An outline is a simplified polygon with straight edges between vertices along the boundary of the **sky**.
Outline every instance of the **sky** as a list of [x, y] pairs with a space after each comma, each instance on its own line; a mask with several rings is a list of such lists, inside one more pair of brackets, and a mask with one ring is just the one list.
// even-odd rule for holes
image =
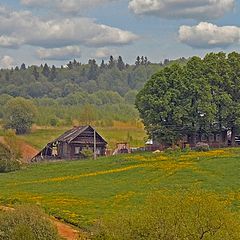
[[173, 59], [197, 55], [203, 57], [206, 53], [222, 51], [227, 52], [240, 51], [240, 0], [10, 0], [6, 1], [0, 0], [0, 68], [10, 68], [24, 63], [28, 65], [38, 65], [45, 63], [58, 66], [64, 65], [69, 61], [75, 59], [85, 64], [89, 59], [94, 58], [99, 62], [103, 59], [107, 61], [112, 54], [116, 59], [120, 54], [125, 62], [134, 63], [137, 56], [147, 56], [150, 61], [159, 63], [165, 59]]

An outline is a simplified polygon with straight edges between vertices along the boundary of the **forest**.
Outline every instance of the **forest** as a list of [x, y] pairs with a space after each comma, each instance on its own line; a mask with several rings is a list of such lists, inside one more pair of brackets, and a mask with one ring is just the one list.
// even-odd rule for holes
[[[13, 69], [0, 69], [0, 103], [3, 107], [8, 101], [14, 97], [22, 97], [30, 100], [36, 105], [38, 112], [36, 119], [37, 125], [71, 125], [74, 120], [78, 120], [83, 123], [88, 123], [94, 121], [100, 121], [99, 124], [105, 124], [109, 125], [112, 121], [135, 121], [138, 117], [138, 113], [134, 106], [136, 94], [153, 74], [160, 70], [165, 66], [170, 65], [176, 62], [184, 64], [188, 61], [184, 58], [172, 61], [165, 58], [164, 63], [151, 63], [147, 57], [137, 57], [135, 63], [131, 65], [124, 62], [120, 55], [117, 60], [110, 56], [109, 60], [105, 64], [104, 60], [98, 65], [95, 59], [89, 59], [88, 64], [83, 64], [75, 60], [69, 62], [64, 66], [59, 67], [49, 66], [46, 63], [40, 66], [27, 66], [23, 63], [21, 66], [17, 66]], [[3, 109], [0, 109], [0, 118], [3, 118]]]

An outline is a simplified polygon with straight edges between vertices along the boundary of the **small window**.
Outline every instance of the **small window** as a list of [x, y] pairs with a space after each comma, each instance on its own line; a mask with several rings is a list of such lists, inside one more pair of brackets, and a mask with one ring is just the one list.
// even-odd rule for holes
[[81, 154], [80, 153], [80, 147], [75, 147], [75, 155]]
[[221, 135], [220, 134], [216, 134], [216, 142], [220, 142], [221, 140]]
[[201, 141], [205, 142], [205, 141], [209, 140], [208, 139], [206, 134], [202, 134], [201, 137]]
[[214, 134], [210, 134], [209, 136], [209, 140], [210, 142], [214, 142]]

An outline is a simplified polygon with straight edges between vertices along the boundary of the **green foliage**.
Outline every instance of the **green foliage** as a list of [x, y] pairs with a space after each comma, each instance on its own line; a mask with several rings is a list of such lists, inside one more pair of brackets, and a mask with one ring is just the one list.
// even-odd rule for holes
[[39, 208], [32, 206], [21, 206], [17, 207], [15, 211], [4, 212], [0, 213], [0, 240], [18, 240], [22, 239], [27, 240], [56, 240], [60, 239], [58, 236], [56, 228], [52, 224], [48, 218]]
[[223, 53], [211, 53], [206, 55], [204, 59], [194, 57], [188, 61], [186, 65], [174, 64], [165, 68], [151, 78], [137, 96], [136, 104], [148, 132], [151, 137], [166, 144], [176, 144], [185, 135], [189, 135], [192, 144], [196, 144], [196, 134], [211, 133], [212, 131], [221, 132], [227, 129], [232, 131], [232, 144], [235, 145], [235, 136], [240, 125], [240, 114], [239, 110], [240, 102], [240, 78], [238, 77], [240, 69], [240, 54], [236, 53], [232, 53], [227, 55]]
[[8, 129], [15, 129], [17, 134], [24, 134], [30, 131], [32, 125], [34, 121], [34, 119], [36, 115], [36, 108], [32, 102], [23, 98], [19, 97], [18, 97], [7, 102], [4, 108], [4, 115], [5, 127]]
[[14, 131], [12, 130], [5, 130], [4, 135], [4, 140], [9, 148], [11, 152], [14, 159], [20, 159], [22, 158], [21, 149], [20, 143]]
[[194, 149], [196, 151], [202, 152], [200, 151], [205, 152], [210, 150], [209, 145], [205, 143], [200, 142], [196, 144], [196, 148], [195, 146]]
[[160, 192], [152, 195], [148, 200], [144, 208], [138, 209], [138, 213], [132, 214], [130, 215], [114, 216], [100, 223], [98, 231], [93, 239], [101, 239], [112, 240], [127, 239], [131, 240], [140, 239], [149, 239], [156, 240], [160, 239], [165, 240], [184, 239], [188, 240], [193, 239], [202, 239], [217, 240], [222, 239], [231, 240], [235, 240], [239, 239], [240, 233], [240, 219], [227, 208], [227, 204], [219, 199], [216, 195], [196, 190], [190, 193], [178, 193]]
[[[0, 102], [3, 107], [12, 97], [23, 97], [32, 101], [36, 106], [38, 111], [36, 120], [36, 124], [41, 125], [55, 126], [51, 119], [57, 119], [57, 125], [72, 125], [72, 122], [78, 120], [83, 123], [88, 122], [83, 112], [86, 105], [90, 105], [94, 110], [94, 120], [99, 121], [113, 120], [118, 121], [130, 121], [138, 119], [138, 113], [134, 106], [135, 97], [138, 90], [142, 88], [147, 79], [153, 74], [164, 67], [162, 64], [151, 64], [144, 56], [139, 66], [133, 65], [125, 64], [121, 56], [119, 56], [118, 61], [112, 57], [107, 65], [103, 62], [99, 67], [94, 59], [90, 59], [88, 64], [81, 64], [75, 60], [67, 64], [67, 68], [61, 67], [62, 68], [51, 67], [46, 64], [39, 67], [34, 65], [27, 68], [23, 63], [21, 69], [17, 68], [14, 70], [1, 70], [0, 79]], [[0, 118], [4, 117], [3, 109], [0, 109]]]
[[88, 148], [84, 148], [81, 152], [84, 156], [86, 158], [93, 158], [94, 153], [93, 152], [92, 150]]
[[20, 162], [15, 159], [13, 154], [12, 153], [10, 149], [1, 143], [0, 144], [0, 173], [4, 173], [14, 171], [20, 169]]
[[81, 89], [90, 94], [100, 90], [105, 91], [111, 91], [116, 92], [122, 96], [124, 96], [129, 90], [138, 90], [143, 87], [144, 84], [151, 75], [163, 67], [161, 64], [155, 64], [145, 63], [138, 66], [125, 64], [121, 56], [117, 60], [112, 57], [107, 65], [103, 63], [100, 67], [97, 63], [95, 59], [90, 59], [87, 64], [82, 64], [76, 61], [70, 62], [67, 64], [68, 68], [57, 68], [54, 66], [51, 67], [46, 64], [44, 66], [40, 67], [34, 65], [27, 68], [23, 64], [20, 70], [1, 70], [0, 81], [1, 81], [0, 94], [8, 94], [15, 97], [18, 96], [38, 98], [48, 97], [55, 98], [60, 98], [78, 91]]

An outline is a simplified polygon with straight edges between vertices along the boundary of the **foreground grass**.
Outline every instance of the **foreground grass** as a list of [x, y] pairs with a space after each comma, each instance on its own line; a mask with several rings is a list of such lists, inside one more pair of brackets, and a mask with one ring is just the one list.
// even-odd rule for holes
[[173, 190], [189, 189], [195, 186], [209, 191], [216, 192], [231, 202], [234, 209], [239, 211], [240, 201], [240, 181], [239, 177], [240, 163], [240, 149], [227, 149], [223, 150], [216, 150], [204, 153], [193, 152], [181, 154], [159, 154], [155, 155], [149, 153], [119, 156], [107, 158], [102, 158], [95, 161], [91, 160], [81, 161], [69, 161], [53, 163], [44, 163], [36, 165], [32, 165], [19, 171], [6, 174], [0, 174], [0, 201], [4, 204], [20, 202], [26, 203], [37, 203], [48, 210], [52, 214], [76, 225], [83, 227], [89, 227], [98, 219], [105, 215], [110, 215], [117, 212], [126, 212], [133, 211], [134, 207], [143, 204], [147, 196], [153, 192], [164, 189]]

